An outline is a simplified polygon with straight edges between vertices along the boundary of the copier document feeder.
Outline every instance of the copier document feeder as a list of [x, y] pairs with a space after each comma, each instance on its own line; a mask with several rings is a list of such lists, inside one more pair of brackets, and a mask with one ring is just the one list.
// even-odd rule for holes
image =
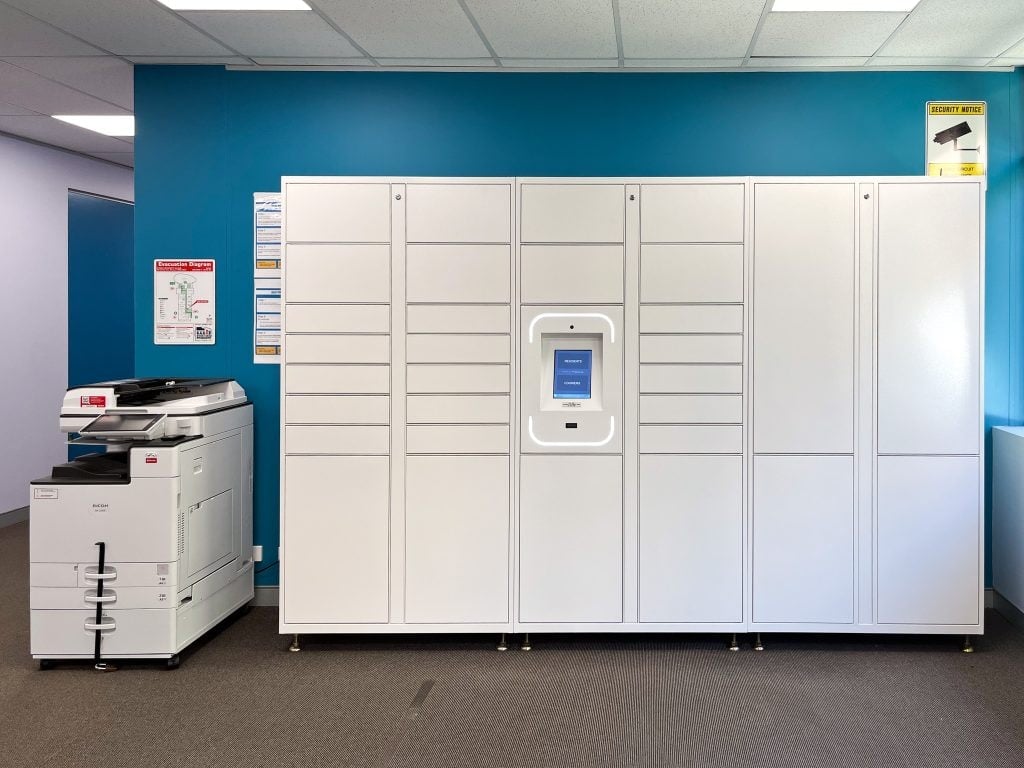
[[30, 554], [31, 653], [45, 669], [60, 660], [92, 660], [102, 670], [113, 659], [165, 659], [168, 667], [177, 667], [179, 652], [253, 597], [252, 520], [252, 407], [240, 385], [230, 379], [129, 379], [74, 388], [67, 391], [60, 414], [60, 430], [75, 436], [69, 444], [95, 446], [98, 450], [54, 467], [51, 475], [31, 483]]

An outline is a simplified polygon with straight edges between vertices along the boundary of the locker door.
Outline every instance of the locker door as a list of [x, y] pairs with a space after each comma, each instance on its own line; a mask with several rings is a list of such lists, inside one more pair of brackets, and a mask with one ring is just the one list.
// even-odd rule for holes
[[879, 183], [878, 216], [878, 452], [884, 454], [978, 454], [980, 445], [980, 230], [981, 222], [979, 188], [973, 184], [931, 184]]
[[981, 524], [979, 509], [979, 457], [883, 456], [878, 459], [878, 587], [878, 622], [893, 623], [972, 625], [980, 622], [979, 543]]
[[755, 186], [753, 326], [754, 404], [754, 451], [760, 453], [849, 453], [853, 452], [854, 408], [855, 290], [855, 186], [841, 183], [761, 184]]
[[755, 458], [753, 469], [754, 496], [753, 525], [753, 622], [848, 623], [853, 622], [854, 561], [853, 456], [760, 456]]
[[742, 622], [743, 530], [742, 522], [743, 460], [742, 456], [697, 456], [645, 455], [640, 457], [640, 571], [639, 616], [641, 622]]
[[406, 621], [412, 623], [493, 623], [509, 621], [509, 458], [505, 456], [408, 456], [407, 461], [406, 510]]
[[520, 597], [519, 620], [524, 623], [617, 622], [622, 621], [622, 460], [620, 456], [558, 456], [522, 455], [521, 462], [520, 532]]
[[347, 456], [286, 456], [284, 501], [287, 511], [284, 530], [285, 551], [282, 607], [285, 621], [292, 623], [382, 623], [388, 622], [388, 533], [389, 461], [387, 457]]

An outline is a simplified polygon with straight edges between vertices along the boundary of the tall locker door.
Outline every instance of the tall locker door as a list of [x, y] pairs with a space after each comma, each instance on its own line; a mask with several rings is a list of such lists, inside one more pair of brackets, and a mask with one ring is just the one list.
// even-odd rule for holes
[[854, 426], [855, 276], [855, 185], [846, 183], [760, 184], [755, 184], [753, 327], [754, 452], [759, 453], [853, 453]]
[[883, 183], [878, 185], [878, 290], [877, 298], [878, 392], [878, 453], [883, 454], [979, 454], [980, 445], [980, 367], [981, 191], [975, 183]]
[[388, 458], [361, 456], [287, 456], [285, 460], [285, 485], [283, 499], [287, 512], [284, 521], [285, 543], [283, 617], [287, 623], [375, 623], [388, 621]]

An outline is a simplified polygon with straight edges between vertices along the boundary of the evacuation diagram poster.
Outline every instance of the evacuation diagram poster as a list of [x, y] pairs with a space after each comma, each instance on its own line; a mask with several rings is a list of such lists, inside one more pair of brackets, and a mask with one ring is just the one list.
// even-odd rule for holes
[[154, 344], [215, 344], [215, 260], [161, 260], [154, 260]]
[[986, 102], [928, 102], [926, 125], [926, 167], [928, 176], [981, 176], [986, 174], [987, 136]]

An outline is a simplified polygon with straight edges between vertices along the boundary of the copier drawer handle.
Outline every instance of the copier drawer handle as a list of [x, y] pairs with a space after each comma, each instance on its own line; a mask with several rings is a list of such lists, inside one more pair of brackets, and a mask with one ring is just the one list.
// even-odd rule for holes
[[116, 601], [117, 597], [116, 592], [112, 591], [105, 591], [103, 595], [99, 597], [96, 593], [96, 590], [87, 590], [84, 597], [84, 602], [91, 605], [112, 603]]
[[98, 624], [93, 619], [86, 619], [84, 625], [85, 631], [112, 631], [116, 629], [116, 622], [114, 618], [106, 616], [103, 616]]
[[97, 566], [87, 566], [84, 572], [84, 579], [88, 581], [112, 581], [117, 579], [117, 572], [115, 568], [111, 567], [106, 567], [101, 574]]

